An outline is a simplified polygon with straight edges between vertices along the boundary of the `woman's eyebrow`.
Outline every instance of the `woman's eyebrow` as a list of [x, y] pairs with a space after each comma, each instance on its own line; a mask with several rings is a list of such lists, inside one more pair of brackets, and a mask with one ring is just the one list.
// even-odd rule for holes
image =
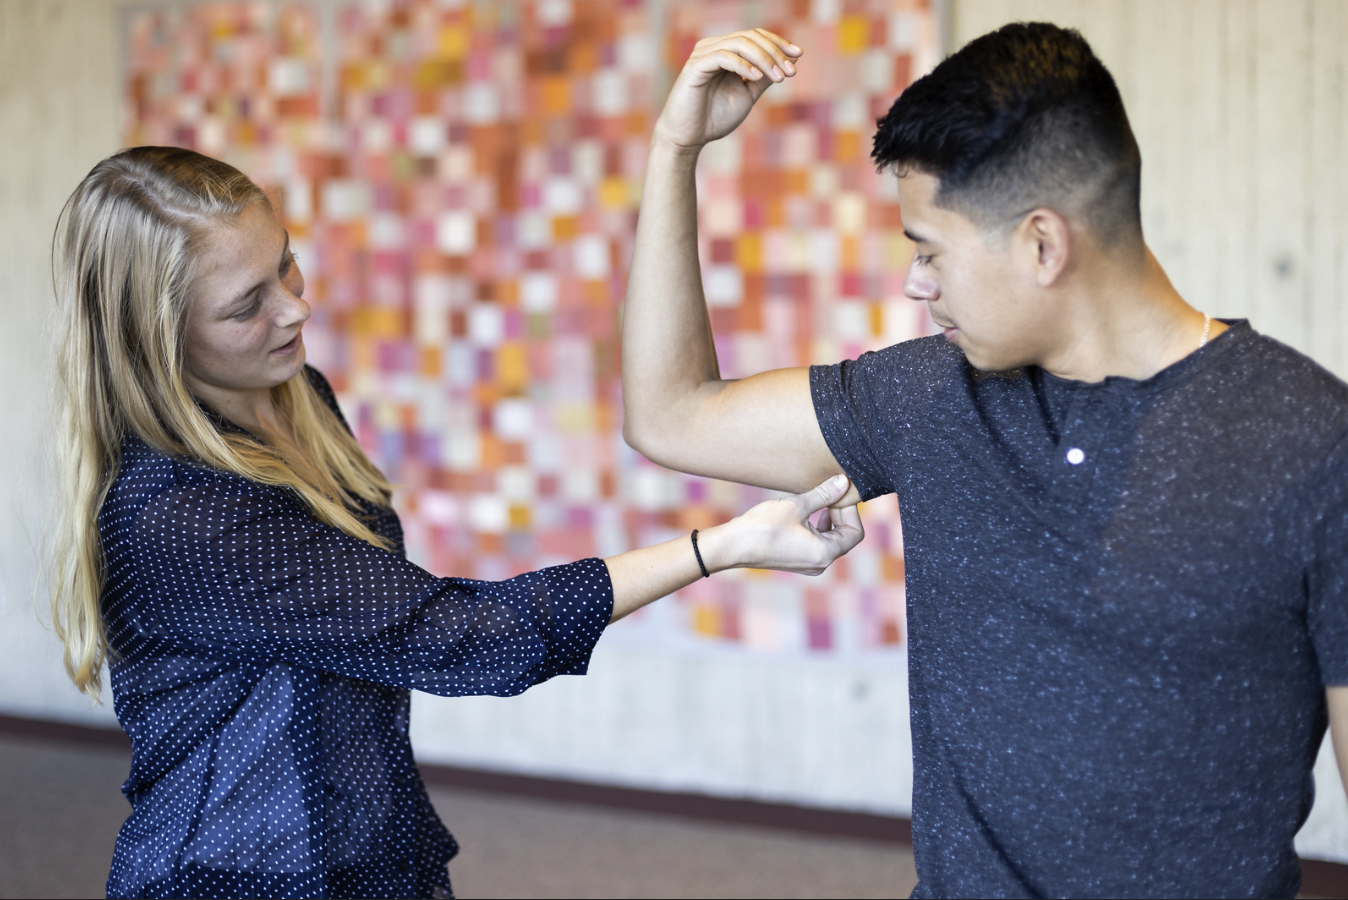
[[[251, 298], [252, 295], [265, 286], [265, 281], [260, 281], [239, 294], [227, 304], [226, 309], [232, 309], [242, 305]], [[286, 259], [290, 251], [290, 234], [285, 230], [285, 240], [279, 262], [278, 267], [285, 264]]]

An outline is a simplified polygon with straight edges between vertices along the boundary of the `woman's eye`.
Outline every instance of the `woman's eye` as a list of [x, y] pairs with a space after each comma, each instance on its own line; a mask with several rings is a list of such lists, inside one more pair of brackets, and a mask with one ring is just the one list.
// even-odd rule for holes
[[259, 303], [255, 301], [243, 309], [230, 316], [229, 318], [242, 321], [252, 317], [257, 311], [259, 307]]

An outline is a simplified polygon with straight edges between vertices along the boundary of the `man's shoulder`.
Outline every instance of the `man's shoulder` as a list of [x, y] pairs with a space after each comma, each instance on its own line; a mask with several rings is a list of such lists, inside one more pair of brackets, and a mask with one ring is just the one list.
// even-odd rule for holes
[[1340, 419], [1348, 426], [1348, 383], [1312, 358], [1277, 339], [1250, 329], [1214, 369], [1220, 381], [1239, 388], [1253, 402], [1271, 404], [1264, 414], [1276, 417], [1281, 411], [1297, 414], [1310, 414], [1325, 420]]
[[857, 381], [906, 382], [912, 385], [933, 385], [947, 382], [952, 378], [963, 378], [969, 376], [970, 368], [962, 350], [939, 335], [905, 341], [864, 353], [853, 360], [844, 360], [832, 366], [815, 368], [836, 371], [843, 383]]

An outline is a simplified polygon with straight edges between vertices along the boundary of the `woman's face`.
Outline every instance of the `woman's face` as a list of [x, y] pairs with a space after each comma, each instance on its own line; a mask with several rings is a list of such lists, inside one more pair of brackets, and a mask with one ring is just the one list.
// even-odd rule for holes
[[265, 202], [252, 203], [235, 220], [216, 223], [202, 242], [185, 337], [185, 377], [196, 396], [222, 409], [241, 395], [263, 391], [287, 381], [301, 371], [306, 357], [301, 330], [311, 311], [302, 297], [304, 282], [289, 246], [289, 237]]

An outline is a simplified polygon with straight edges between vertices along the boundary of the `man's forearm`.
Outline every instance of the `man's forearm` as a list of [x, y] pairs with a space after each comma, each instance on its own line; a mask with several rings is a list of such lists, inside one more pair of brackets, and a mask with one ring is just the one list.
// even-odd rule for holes
[[697, 151], [673, 147], [657, 137], [652, 143], [643, 193], [623, 323], [623, 368], [624, 434], [629, 444], [649, 455], [664, 433], [678, 428], [682, 407], [702, 391], [715, 388], [719, 372], [703, 290], [697, 247], [697, 218], [695, 176]]

